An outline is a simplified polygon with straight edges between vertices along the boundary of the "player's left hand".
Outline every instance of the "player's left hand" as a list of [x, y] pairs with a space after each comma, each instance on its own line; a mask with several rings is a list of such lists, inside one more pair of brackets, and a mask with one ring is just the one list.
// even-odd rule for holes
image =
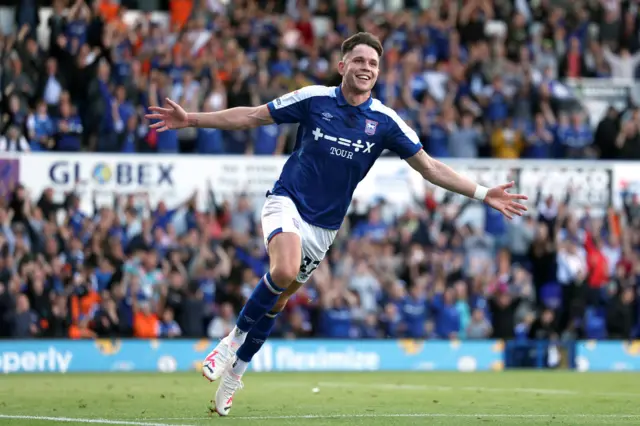
[[511, 220], [514, 215], [522, 216], [523, 212], [527, 211], [527, 207], [519, 202], [517, 200], [528, 200], [527, 195], [517, 194], [512, 194], [506, 191], [513, 187], [516, 182], [512, 182], [494, 187], [489, 190], [484, 200], [486, 204], [502, 213], [506, 217]]

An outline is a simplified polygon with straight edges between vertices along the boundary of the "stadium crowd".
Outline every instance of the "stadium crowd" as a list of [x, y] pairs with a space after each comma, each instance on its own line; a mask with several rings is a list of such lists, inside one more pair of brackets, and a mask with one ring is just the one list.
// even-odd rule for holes
[[[587, 157], [640, 158], [640, 115], [631, 103], [627, 112], [612, 110], [595, 131], [583, 114], [570, 111], [553, 96], [558, 78], [583, 76], [633, 78], [638, 47], [637, 4], [623, 1], [574, 1], [567, 10], [542, 2], [469, 0], [460, 3], [445, 0], [424, 11], [419, 2], [406, 0], [404, 12], [379, 12], [379, 2], [321, 1], [202, 1], [189, 14], [176, 6], [168, 28], [150, 20], [149, 13], [129, 25], [123, 19], [126, 10], [108, 1], [54, 0], [46, 45], [36, 42], [37, 2], [19, 2], [16, 33], [0, 35], [2, 105], [0, 151], [179, 152], [277, 154], [289, 152], [294, 128], [266, 126], [253, 132], [184, 129], [157, 134], [141, 119], [147, 107], [169, 96], [191, 109], [212, 110], [259, 103], [308, 84], [337, 84], [340, 78], [334, 73], [342, 37], [361, 29], [380, 35], [386, 50], [376, 95], [419, 131], [427, 149], [433, 156], [518, 158]], [[325, 336], [338, 338], [407, 337], [434, 339], [529, 338], [630, 338], [640, 336], [640, 310], [635, 295], [640, 283], [640, 199], [630, 198], [622, 212], [610, 209], [604, 217], [575, 216], [565, 200], [539, 199], [535, 214], [510, 222], [487, 213], [482, 228], [458, 221], [467, 206], [447, 200], [438, 203], [431, 192], [402, 215], [390, 218], [383, 203], [364, 213], [353, 209], [327, 258], [279, 319], [276, 335], [287, 337]], [[179, 209], [137, 203], [134, 196], [119, 196], [114, 206], [95, 205], [95, 212], [81, 211], [78, 196], [71, 193], [60, 203], [50, 190], [38, 195], [19, 185], [0, 207], [0, 337], [224, 337], [233, 327], [236, 315], [268, 264], [260, 228], [246, 197], [220, 203], [211, 187], [209, 208], [198, 211], [192, 198]]]
[[[0, 34], [1, 76], [0, 150], [23, 151], [177, 152], [278, 154], [292, 150], [295, 129], [285, 126], [265, 126], [251, 132], [183, 129], [159, 134], [149, 129], [143, 119], [145, 108], [170, 96], [190, 110], [213, 111], [229, 107], [262, 103], [308, 84], [338, 84], [341, 78], [336, 72], [342, 38], [363, 29], [381, 37], [385, 51], [375, 95], [419, 131], [426, 148], [436, 157], [563, 158], [640, 158], [640, 117], [636, 105], [630, 104], [627, 111], [618, 111], [596, 132], [584, 111], [564, 99], [560, 82], [563, 78], [600, 77], [634, 80], [639, 59], [638, 14], [636, 1], [584, 0], [569, 3], [477, 0], [425, 2], [421, 1], [325, 0], [170, 0], [171, 18], [167, 26], [144, 11], [138, 18], [125, 20], [128, 6], [144, 6], [144, 2], [100, 0], [52, 0], [53, 12], [46, 22], [39, 23], [37, 1], [17, 2], [15, 33]], [[402, 7], [390, 13], [385, 10], [396, 3]], [[47, 36], [36, 37], [38, 24]]]
[[[543, 339], [607, 338], [625, 339], [640, 336], [640, 309], [635, 297], [640, 284], [640, 200], [631, 198], [620, 213], [611, 208], [602, 219], [588, 213], [580, 219], [569, 212], [567, 201], [539, 197], [536, 213], [510, 222], [498, 215], [488, 215], [481, 228], [459, 219], [472, 202], [461, 204], [448, 199], [438, 202], [431, 192], [398, 217], [389, 216], [384, 202], [362, 213], [354, 206], [328, 255], [302, 290], [291, 299], [277, 326], [276, 335], [287, 337], [322, 336], [336, 338], [406, 337], [432, 339], [532, 338]], [[268, 266], [259, 224], [246, 196], [241, 196], [233, 203], [216, 201], [214, 187], [209, 193], [209, 207], [199, 212], [195, 207], [195, 196], [173, 211], [162, 204], [136, 203], [134, 195], [118, 197], [114, 206], [94, 205], [95, 215], [80, 210], [78, 197], [70, 192], [62, 203], [55, 202], [51, 189], [34, 199], [28, 188], [17, 186], [7, 203], [0, 207], [0, 337], [60, 337], [85, 338], [127, 336], [146, 337], [223, 337], [234, 327], [236, 314]]]

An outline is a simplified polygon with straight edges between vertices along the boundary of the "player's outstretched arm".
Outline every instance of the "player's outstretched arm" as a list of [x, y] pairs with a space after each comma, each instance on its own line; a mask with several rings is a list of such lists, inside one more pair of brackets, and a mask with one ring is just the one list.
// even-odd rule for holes
[[482, 201], [493, 208], [499, 211], [508, 218], [512, 219], [513, 215], [521, 215], [528, 209], [518, 201], [528, 199], [527, 195], [507, 193], [507, 190], [513, 186], [515, 182], [512, 182], [491, 188], [487, 188], [480, 185], [460, 174], [447, 165], [429, 156], [424, 150], [420, 150], [418, 153], [407, 159], [408, 164], [422, 175], [428, 181], [440, 187], [459, 194]]
[[238, 107], [215, 112], [203, 113], [198, 112], [192, 113], [188, 113], [179, 105], [167, 97], [166, 102], [168, 107], [152, 106], [148, 108], [152, 113], [145, 115], [147, 119], [160, 121], [149, 126], [160, 132], [168, 130], [173, 130], [188, 127], [213, 128], [224, 130], [236, 130], [249, 129], [274, 123], [274, 121], [266, 104], [256, 107]]

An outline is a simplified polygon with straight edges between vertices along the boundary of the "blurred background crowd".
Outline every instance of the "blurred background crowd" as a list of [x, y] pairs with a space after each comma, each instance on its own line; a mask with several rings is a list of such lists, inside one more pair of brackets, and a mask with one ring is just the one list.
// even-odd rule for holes
[[[38, 0], [22, 0], [16, 8], [16, 32], [0, 35], [0, 126], [0, 151], [72, 151], [234, 154], [286, 154], [292, 150], [295, 127], [268, 125], [252, 132], [185, 129], [157, 134], [141, 119], [147, 107], [169, 96], [191, 110], [212, 111], [242, 105], [257, 105], [308, 84], [340, 84], [336, 69], [342, 38], [359, 30], [371, 31], [382, 38], [386, 50], [375, 95], [398, 112], [420, 134], [427, 150], [436, 157], [557, 158], [640, 158], [640, 113], [630, 98], [622, 108], [611, 108], [600, 122], [592, 122], [580, 105], [566, 100], [561, 78], [612, 77], [626, 81], [635, 79], [639, 57], [637, 1], [574, 1], [567, 5], [549, 1], [420, 1], [300, 0], [278, 1], [171, 0], [169, 25], [153, 21], [149, 12], [130, 22], [125, 19], [128, 7], [146, 7], [138, 1], [53, 0], [53, 15], [45, 22], [38, 22]], [[430, 192], [400, 215], [390, 215], [384, 202], [365, 210], [354, 207], [326, 259], [280, 317], [275, 335], [286, 337], [325, 336], [339, 338], [408, 337], [434, 339], [551, 339], [640, 337], [640, 306], [635, 295], [640, 283], [640, 199], [631, 197], [620, 211], [611, 208], [602, 216], [575, 213], [566, 200], [540, 197], [530, 216], [510, 222], [487, 211], [481, 226], [459, 220], [469, 205], [449, 198], [439, 201]], [[119, 196], [115, 205], [94, 205], [95, 212], [84, 211], [74, 192], [59, 201], [50, 190], [38, 195], [19, 185], [0, 208], [0, 337], [222, 337], [232, 329], [238, 312], [268, 265], [259, 223], [247, 197], [222, 202], [211, 187], [208, 208], [199, 210], [191, 197], [178, 209], [136, 202], [133, 196]], [[46, 26], [46, 38], [34, 29]], [[385, 12], [397, 3], [400, 11]]]
[[[292, 151], [295, 128], [271, 125], [252, 131], [181, 130], [158, 134], [149, 130], [142, 117], [147, 106], [171, 97], [190, 110], [213, 111], [236, 106], [262, 104], [282, 94], [310, 84], [339, 85], [340, 77], [336, 71], [342, 39], [359, 30], [372, 32], [382, 38], [385, 50], [375, 96], [395, 110], [420, 134], [426, 148], [436, 157], [559, 158], [640, 158], [640, 116], [634, 101], [619, 106], [605, 117], [587, 113], [562, 82], [581, 77], [610, 78], [629, 83], [636, 77], [640, 60], [637, 1], [597, 0], [564, 1], [484, 0], [174, 0], [167, 1], [107, 0], [52, 0], [53, 13], [42, 23], [38, 14], [40, 0], [18, 1], [15, 32], [0, 35], [2, 131], [0, 150], [35, 150], [122, 152], [169, 152], [282, 154]], [[161, 3], [171, 11], [168, 22], [155, 19], [143, 9]], [[128, 9], [141, 7], [144, 12], [131, 19]]]
[[[568, 201], [539, 196], [536, 214], [508, 222], [500, 215], [487, 215], [482, 227], [459, 220], [472, 201], [460, 204], [446, 198], [438, 203], [431, 192], [401, 215], [390, 218], [384, 201], [363, 212], [353, 208], [326, 259], [317, 269], [309, 283], [292, 298], [279, 319], [275, 335], [286, 337], [376, 338], [401, 337], [436, 339], [603, 339], [640, 337], [640, 306], [635, 299], [640, 283], [640, 205], [637, 198], [620, 211], [610, 210], [601, 218], [587, 213], [580, 219], [570, 212]], [[232, 202], [217, 202], [214, 189], [210, 191], [208, 208], [198, 211], [192, 196], [179, 209], [169, 210], [162, 204], [136, 203], [133, 196], [119, 196], [114, 206], [95, 206], [95, 216], [80, 210], [78, 197], [71, 192], [62, 203], [56, 203], [49, 189], [34, 201], [29, 189], [18, 186], [9, 203], [0, 207], [0, 336], [93, 338], [98, 337], [223, 337], [233, 328], [237, 314], [268, 266], [261, 229], [245, 195]]]

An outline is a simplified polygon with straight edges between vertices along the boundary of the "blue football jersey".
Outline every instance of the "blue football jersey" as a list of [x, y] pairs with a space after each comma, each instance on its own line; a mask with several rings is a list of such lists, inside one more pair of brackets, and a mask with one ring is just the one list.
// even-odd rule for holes
[[289, 197], [294, 201], [302, 218], [309, 223], [322, 228], [334, 230], [339, 229], [350, 205], [354, 191], [361, 180], [365, 177], [375, 161], [385, 149], [395, 152], [403, 159], [411, 157], [422, 149], [418, 136], [393, 110], [383, 105], [379, 100], [371, 98], [359, 106], [352, 106], [345, 99], [340, 87], [309, 86], [277, 98], [267, 105], [275, 123], [299, 123], [295, 149], [287, 161], [271, 193]]

